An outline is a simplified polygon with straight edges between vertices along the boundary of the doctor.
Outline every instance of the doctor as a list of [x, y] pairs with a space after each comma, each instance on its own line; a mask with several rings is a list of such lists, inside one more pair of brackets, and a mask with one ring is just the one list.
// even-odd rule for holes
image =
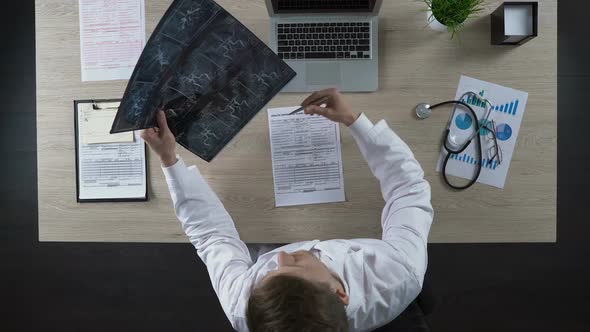
[[[143, 130], [142, 137], [160, 158], [178, 219], [201, 259], [207, 266], [212, 285], [231, 324], [237, 331], [367, 331], [386, 324], [400, 314], [420, 293], [427, 265], [427, 238], [433, 218], [433, 211], [430, 200], [430, 187], [419, 164], [406, 144], [381, 120], [375, 125], [363, 114], [355, 114], [339, 92], [333, 88], [314, 93], [303, 102], [306, 114], [320, 115], [347, 126], [373, 173], [379, 181], [384, 201], [381, 223], [383, 230], [381, 239], [349, 239], [322, 241], [313, 240], [285, 245], [257, 257], [252, 257], [245, 243], [240, 239], [231, 217], [194, 165], [188, 168], [175, 152], [175, 139], [168, 127], [164, 113], [157, 112], [158, 128]], [[325, 96], [330, 97], [325, 109], [309, 103]]]

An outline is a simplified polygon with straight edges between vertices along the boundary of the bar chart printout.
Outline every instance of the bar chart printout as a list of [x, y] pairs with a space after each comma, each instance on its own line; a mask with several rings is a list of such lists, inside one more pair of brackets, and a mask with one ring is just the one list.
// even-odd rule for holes
[[[490, 110], [488, 119], [485, 124], [488, 128], [492, 126], [493, 121], [501, 159], [495, 157], [494, 141], [487, 130], [480, 130], [482, 149], [482, 156], [476, 151], [473, 141], [461, 154], [451, 154], [446, 169], [447, 174], [467, 179], [472, 179], [478, 167], [482, 167], [478, 182], [501, 188], [504, 187], [515, 148], [528, 97], [528, 93], [465, 76], [461, 76], [455, 99], [461, 98], [467, 92], [472, 92], [476, 94], [463, 97], [462, 101], [471, 106], [481, 123], [487, 111]], [[459, 106], [450, 127], [450, 134], [458, 138], [459, 143], [469, 139], [476, 129], [477, 122], [473, 119], [465, 107]], [[437, 165], [437, 171], [441, 172], [443, 161], [448, 153], [442, 148]]]
[[345, 201], [339, 128], [338, 124], [322, 117], [306, 115], [302, 113], [292, 115], [288, 114], [298, 107], [268, 109], [268, 115], [276, 206], [286, 206]]

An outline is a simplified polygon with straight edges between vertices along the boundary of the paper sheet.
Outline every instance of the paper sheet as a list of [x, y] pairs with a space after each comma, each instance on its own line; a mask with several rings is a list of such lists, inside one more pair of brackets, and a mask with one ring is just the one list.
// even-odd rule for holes
[[127, 132], [114, 134], [110, 134], [110, 129], [118, 108], [106, 105], [103, 109], [90, 109], [83, 112], [82, 117], [83, 121], [79, 124], [83, 127], [84, 134], [82, 138], [84, 144], [110, 143], [125, 142], [129, 143], [134, 141], [134, 137], [133, 132]]
[[[134, 141], [127, 143], [85, 144], [82, 139], [78, 139], [78, 190], [80, 199], [110, 199], [143, 198], [146, 192], [146, 162], [145, 145], [138, 133], [133, 133]], [[78, 125], [80, 138], [85, 135], [84, 128], [80, 123], [84, 113], [92, 110], [92, 103], [78, 104]]]
[[81, 81], [90, 81], [124, 79], [129, 79], [145, 44], [145, 23], [144, 0], [119, 0], [114, 2], [110, 0], [79, 0], [80, 43], [81, 63]]
[[[476, 167], [481, 163], [482, 169], [478, 182], [501, 188], [504, 187], [524, 113], [529, 93], [516, 90], [465, 76], [461, 76], [455, 98], [459, 99], [466, 92], [471, 91], [489, 100], [494, 106], [488, 119], [494, 121], [496, 125], [496, 132], [498, 143], [502, 153], [502, 161], [499, 165], [497, 159], [491, 161], [489, 152], [493, 147], [493, 140], [487, 139], [485, 135], [481, 135], [482, 149], [482, 159], [477, 157], [475, 145], [475, 139], [463, 153], [454, 156], [449, 160], [446, 170], [447, 174], [469, 179], [473, 178]], [[458, 142], [464, 142], [475, 129], [475, 122], [464, 108], [458, 107], [455, 116], [451, 121], [450, 132], [458, 137]], [[483, 102], [475, 98], [463, 101], [472, 107], [480, 120], [483, 119], [485, 110]], [[442, 148], [437, 167], [437, 172], [441, 170], [443, 158], [448, 153]]]
[[293, 115], [288, 114], [298, 107], [269, 109], [268, 113], [276, 206], [286, 206], [345, 201], [339, 126], [338, 124], [319, 116], [311, 116], [300, 113]]

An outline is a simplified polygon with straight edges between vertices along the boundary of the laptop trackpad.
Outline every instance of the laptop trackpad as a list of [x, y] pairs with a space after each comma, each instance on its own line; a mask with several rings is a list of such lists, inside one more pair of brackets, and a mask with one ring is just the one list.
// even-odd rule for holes
[[306, 85], [340, 85], [341, 79], [341, 72], [339, 63], [332, 63], [327, 62], [323, 63], [310, 63], [306, 64]]

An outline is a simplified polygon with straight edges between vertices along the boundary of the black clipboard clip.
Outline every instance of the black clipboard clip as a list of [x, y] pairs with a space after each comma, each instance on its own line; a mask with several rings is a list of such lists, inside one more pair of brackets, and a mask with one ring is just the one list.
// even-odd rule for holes
[[[120, 106], [111, 107], [101, 106], [103, 103], [99, 103], [95, 101], [92, 101], [92, 106], [93, 110], [97, 110], [114, 109], [118, 109], [119, 107]], [[113, 103], [111, 102], [110, 102], [108, 103]], [[113, 102], [115, 102], [114, 100]], [[105, 103], [107, 102], [103, 102]]]

